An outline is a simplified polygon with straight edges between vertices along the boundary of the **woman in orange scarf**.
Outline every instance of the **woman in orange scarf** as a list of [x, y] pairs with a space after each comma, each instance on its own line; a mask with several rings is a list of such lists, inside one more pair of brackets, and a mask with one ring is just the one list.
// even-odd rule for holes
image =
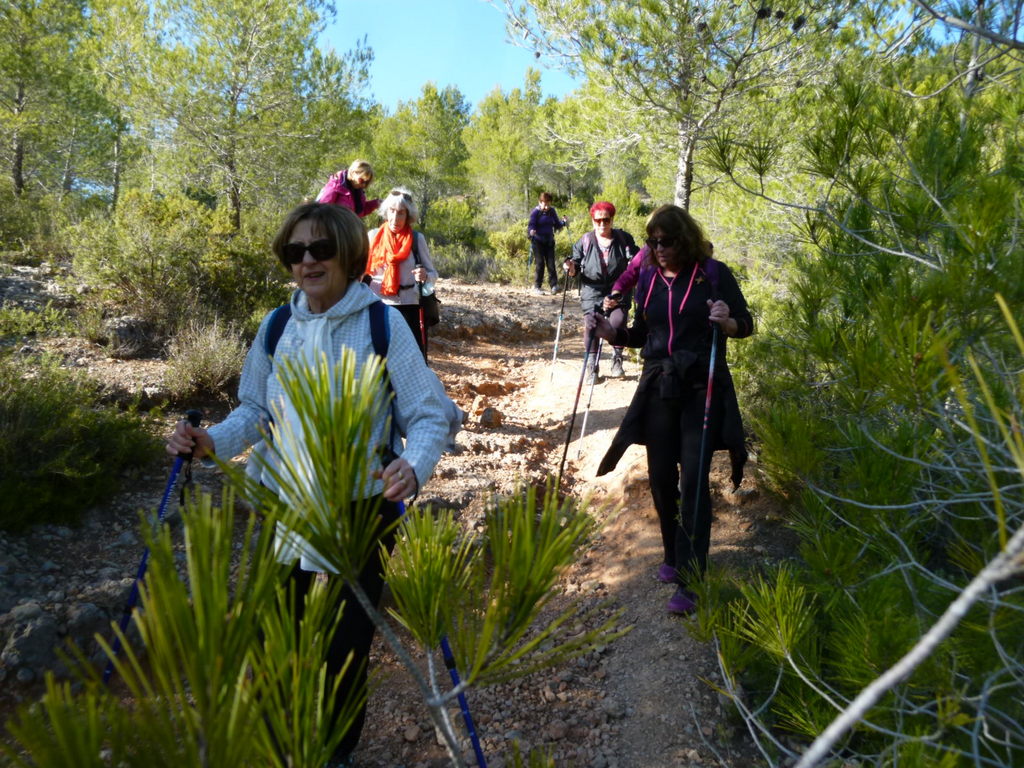
[[409, 191], [403, 188], [394, 188], [383, 201], [377, 213], [387, 221], [385, 225], [369, 232], [370, 246], [365, 281], [385, 303], [396, 307], [405, 318], [424, 355], [427, 347], [427, 326], [421, 322], [419, 307], [421, 287], [425, 293], [431, 292], [438, 277], [424, 235], [411, 229], [417, 220], [418, 214]]

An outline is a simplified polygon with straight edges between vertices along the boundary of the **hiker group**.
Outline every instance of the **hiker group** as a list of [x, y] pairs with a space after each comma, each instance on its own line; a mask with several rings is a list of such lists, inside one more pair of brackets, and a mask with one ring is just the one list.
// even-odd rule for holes
[[[366, 462], [380, 468], [363, 493], [380, 498], [380, 547], [390, 552], [405, 499], [415, 498], [465, 417], [427, 365], [427, 329], [437, 316], [427, 308], [437, 276], [426, 239], [413, 229], [418, 213], [409, 190], [397, 187], [382, 199], [366, 199], [374, 170], [361, 160], [330, 178], [317, 199], [294, 208], [282, 223], [270, 248], [297, 286], [288, 304], [264, 317], [242, 369], [237, 407], [220, 423], [205, 429], [186, 420], [177, 423], [166, 445], [169, 454], [230, 458], [261, 442], [273, 418], [302, 436], [302, 421], [279, 378], [280, 362], [338, 361], [345, 349], [355, 356], [358, 370], [375, 355], [385, 356], [387, 389], [393, 394], [392, 406], [377, 416]], [[691, 588], [705, 572], [710, 539], [711, 503], [708, 479], [712, 450], [729, 449], [733, 462], [733, 481], [738, 484], [746, 456], [736, 395], [725, 358], [725, 338], [750, 336], [754, 323], [732, 271], [711, 257], [711, 246], [696, 221], [680, 207], [663, 205], [648, 218], [644, 248], [638, 248], [631, 234], [614, 227], [615, 206], [599, 200], [590, 207], [592, 230], [580, 237], [562, 266], [566, 286], [560, 288], [554, 262], [554, 233], [569, 225], [551, 206], [551, 195], [543, 193], [527, 224], [536, 263], [534, 290], [541, 294], [546, 271], [552, 293], [567, 289], [570, 278], [579, 278], [584, 324], [583, 377], [596, 382], [601, 348], [606, 341], [613, 349], [611, 375], [624, 376], [624, 348], [639, 348], [643, 364], [636, 391], [598, 474], [610, 472], [629, 444], [645, 445], [651, 492], [660, 522], [664, 555], [655, 577], [677, 586], [666, 609], [681, 616], [695, 611], [697, 596]], [[366, 690], [366, 664], [375, 627], [352, 594], [345, 592], [346, 607], [330, 644], [328, 673], [344, 677], [337, 696]], [[317, 552], [292, 531], [278, 530], [277, 559], [291, 566], [287, 577], [298, 602], [319, 576], [333, 570]], [[357, 580], [375, 606], [383, 592], [382, 552], [378, 549]], [[365, 705], [334, 755], [334, 765], [349, 765], [365, 718]], [[272, 467], [267, 466], [259, 480], [285, 499]], [[368, 233], [361, 219], [376, 210], [384, 222]], [[351, 651], [355, 663], [344, 666]], [[300, 439], [291, 450], [303, 450]]]

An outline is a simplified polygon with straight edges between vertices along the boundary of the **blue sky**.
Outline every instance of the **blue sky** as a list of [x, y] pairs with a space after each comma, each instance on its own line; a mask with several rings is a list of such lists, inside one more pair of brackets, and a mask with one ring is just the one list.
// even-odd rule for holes
[[564, 73], [545, 68], [532, 52], [506, 42], [503, 12], [484, 0], [336, 0], [337, 17], [321, 38], [326, 47], [332, 47], [340, 54], [350, 49], [364, 34], [375, 55], [369, 89], [373, 100], [392, 110], [398, 102], [417, 99], [425, 82], [432, 81], [440, 88], [456, 85], [472, 107], [498, 85], [506, 91], [522, 86], [526, 69], [532, 66], [541, 71], [541, 88], [544, 94], [559, 97], [573, 90], [577, 84]]

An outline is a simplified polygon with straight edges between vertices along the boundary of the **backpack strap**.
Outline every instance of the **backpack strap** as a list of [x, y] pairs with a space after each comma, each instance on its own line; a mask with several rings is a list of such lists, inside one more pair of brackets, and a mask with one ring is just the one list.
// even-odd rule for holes
[[265, 351], [268, 356], [273, 356], [280, 338], [287, 323], [291, 317], [292, 312], [290, 303], [277, 307], [273, 312], [265, 336]]
[[[369, 305], [371, 339], [375, 353], [382, 358], [386, 358], [388, 353], [390, 340], [390, 326], [387, 315], [387, 306], [379, 299]], [[390, 389], [390, 380], [387, 385]]]
[[369, 305], [371, 339], [375, 353], [384, 359], [383, 381], [388, 397], [388, 406], [390, 422], [390, 433], [382, 461], [385, 466], [397, 457], [394, 446], [401, 445], [401, 437], [399, 433], [395, 411], [395, 399], [394, 392], [387, 366], [387, 357], [390, 341], [390, 325], [388, 315], [388, 306], [378, 299]]

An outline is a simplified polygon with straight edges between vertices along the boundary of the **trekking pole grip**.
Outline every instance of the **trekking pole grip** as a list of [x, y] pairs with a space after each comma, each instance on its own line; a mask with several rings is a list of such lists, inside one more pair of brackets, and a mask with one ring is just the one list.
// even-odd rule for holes
[[[192, 427], [196, 428], [200, 427], [202, 421], [203, 415], [202, 411], [195, 409], [189, 409], [185, 415], [186, 419]], [[192, 451], [187, 452], [182, 452], [177, 455], [182, 458], [188, 460], [192, 460]]]

